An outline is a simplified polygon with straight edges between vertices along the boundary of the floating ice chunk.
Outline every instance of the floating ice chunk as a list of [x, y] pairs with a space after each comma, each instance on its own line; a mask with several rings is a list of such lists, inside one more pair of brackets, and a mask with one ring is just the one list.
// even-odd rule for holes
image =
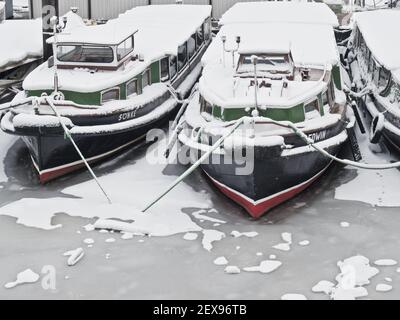
[[298, 294], [286, 294], [281, 297], [281, 300], [307, 300], [307, 299], [304, 295]]
[[89, 225], [85, 225], [83, 228], [86, 230], [84, 231], [90, 232], [95, 230], [95, 228], [93, 224], [87, 224]]
[[205, 250], [206, 249], [207, 251], [211, 251], [213, 247], [213, 243], [221, 240], [226, 237], [225, 233], [221, 232], [217, 230], [203, 230], [203, 235], [202, 244]]
[[231, 234], [234, 238], [244, 237], [253, 238], [259, 235], [258, 234], [257, 232], [246, 232], [242, 233], [237, 231], [232, 231]]
[[393, 282], [393, 279], [389, 277], [386, 277], [384, 280], [388, 282]]
[[77, 264], [84, 256], [84, 250], [81, 248], [77, 248], [77, 249], [66, 252], [62, 255], [69, 257], [67, 261], [67, 265], [69, 266], [73, 266]]
[[133, 239], [134, 235], [133, 233], [125, 232], [124, 232], [121, 237], [122, 240], [129, 240]]
[[231, 274], [240, 274], [240, 272], [241, 272], [239, 267], [235, 266], [227, 266], [224, 271], [226, 272], [224, 273]]
[[107, 243], [112, 243], [116, 242], [116, 239], [114, 238], [109, 238], [104, 241]]
[[398, 273], [400, 273], [400, 268], [397, 268], [396, 271]]
[[272, 247], [274, 248], [274, 249], [282, 251], [290, 251], [291, 247], [290, 249], [290, 244], [286, 243], [281, 243]]
[[350, 227], [350, 223], [346, 222], [341, 222], [340, 225], [342, 228], [349, 228]]
[[261, 252], [257, 252], [256, 255], [259, 256], [263, 256], [263, 253]]
[[376, 287], [376, 291], [379, 292], [388, 292], [392, 290], [394, 288], [390, 285], [386, 284], [378, 284]]
[[108, 252], [105, 256], [106, 260], [109, 260], [111, 256]]
[[271, 260], [273, 260], [277, 259], [277, 256], [272, 254], [272, 255], [269, 256], [270, 261]]
[[397, 261], [396, 261], [392, 259], [380, 259], [382, 260], [378, 260], [374, 262], [375, 265], [380, 266], [393, 266], [397, 265]]
[[283, 240], [284, 241], [290, 244], [292, 244], [292, 234], [290, 233], [284, 232], [286, 233], [282, 233], [281, 236]]
[[95, 241], [91, 238], [86, 238], [88, 239], [84, 239], [83, 242], [86, 244], [91, 245], [89, 244], [94, 244]]
[[212, 227], [218, 227], [222, 224], [218, 223], [216, 223], [212, 225], [214, 226]]
[[99, 233], [109, 233], [109, 231], [105, 229], [101, 229], [100, 231], [99, 229]]
[[264, 260], [266, 261], [262, 261], [259, 266], [249, 267], [244, 268], [245, 271], [250, 272], [259, 272], [267, 274], [272, 272], [279, 268], [282, 264], [282, 262], [274, 260]]
[[321, 281], [312, 288], [312, 292], [317, 293], [324, 293], [328, 295], [330, 295], [335, 285], [332, 282], [324, 280], [322, 281]]
[[[192, 214], [196, 219], [206, 221], [222, 224], [224, 224], [227, 222], [222, 220], [221, 220], [204, 215], [204, 213], [207, 213], [207, 211], [203, 210], [202, 210], [192, 213]], [[210, 213], [212, 212], [210, 211], [208, 212]]]
[[309, 246], [310, 245], [310, 241], [306, 240], [299, 242], [299, 245], [302, 246]]
[[[240, 246], [236, 246], [236, 250], [240, 250], [242, 248]], [[400, 272], [400, 271], [399, 270], [399, 272]]]
[[228, 264], [228, 260], [224, 257], [218, 257], [218, 258], [214, 260], [214, 264], [220, 266], [226, 265]]
[[5, 288], [8, 289], [10, 289], [23, 284], [34, 283], [38, 281], [39, 279], [39, 275], [34, 272], [30, 269], [25, 270], [25, 271], [18, 273], [16, 281], [5, 284]]
[[196, 233], [186, 233], [183, 237], [183, 239], [189, 241], [193, 241], [197, 240], [198, 236], [198, 234]]

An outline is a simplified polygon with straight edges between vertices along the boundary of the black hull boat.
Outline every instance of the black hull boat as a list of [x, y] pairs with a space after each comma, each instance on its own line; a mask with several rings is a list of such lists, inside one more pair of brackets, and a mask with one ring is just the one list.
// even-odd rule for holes
[[[30, 152], [33, 164], [39, 175], [40, 182], [45, 183], [85, 167], [84, 163], [67, 137], [61, 127], [50, 128], [50, 131], [42, 127], [33, 129], [31, 128], [5, 129], [13, 123], [13, 118], [10, 113], [3, 120], [3, 129], [6, 133], [21, 135]], [[177, 105], [175, 101], [167, 101], [169, 108], [159, 118], [151, 119], [147, 122], [139, 125], [133, 124], [125, 130], [111, 130], [107, 132], [99, 133], [75, 133], [72, 135], [75, 142], [86, 159], [91, 165], [111, 157], [119, 153], [144, 141], [146, 137], [147, 132], [153, 128], [162, 128], [176, 112]], [[86, 127], [82, 127], [83, 131]]]
[[[70, 136], [88, 163], [96, 163], [143, 141], [150, 129], [163, 127], [176, 112], [178, 108], [190, 94], [201, 73], [201, 59], [211, 40], [211, 6], [166, 5], [135, 8], [116, 19], [99, 26], [86, 26], [76, 14], [71, 12], [67, 14], [67, 21], [64, 31], [56, 33], [48, 42], [52, 43], [55, 56], [32, 72], [23, 83], [24, 91], [17, 95], [11, 103], [11, 110], [2, 117], [1, 127], [4, 132], [22, 137], [28, 148], [34, 165], [38, 172], [40, 181], [44, 183], [84, 167], [85, 163], [71, 142]], [[188, 30], [179, 25], [175, 19], [188, 26]], [[189, 30], [197, 30], [193, 34]], [[58, 25], [57, 30], [63, 29]]]
[[388, 30], [398, 30], [400, 26], [400, 10], [377, 10], [368, 12], [356, 13], [354, 29], [347, 48], [345, 59], [352, 82], [353, 95], [359, 107], [364, 113], [368, 113], [372, 120], [370, 137], [371, 143], [379, 143], [383, 137], [391, 149], [400, 153], [400, 43], [397, 37], [381, 37]]
[[[220, 151], [215, 153], [200, 166], [212, 182], [223, 194], [243, 207], [252, 217], [259, 218], [277, 206], [301, 193], [320, 177], [330, 166], [332, 160], [318, 152], [308, 145], [298, 136], [292, 133], [288, 133], [283, 135], [264, 138], [254, 138], [237, 137], [232, 141], [228, 139]], [[349, 135], [354, 128], [355, 118], [345, 106], [338, 111], [335, 123], [326, 126], [303, 132], [319, 146], [335, 157], [348, 141]], [[213, 143], [207, 143], [206, 141], [216, 142], [221, 136], [210, 136], [205, 133], [199, 137], [192, 132], [197, 132], [198, 127], [187, 126], [179, 135], [179, 139], [185, 147], [181, 152], [186, 152], [191, 157], [193, 162], [201, 157]], [[256, 130], [260, 130], [269, 123], [267, 119], [257, 119], [255, 122]], [[188, 107], [192, 108], [195, 102]]]
[[[325, 172], [332, 162], [331, 158], [317, 151], [310, 145], [310, 141], [335, 157], [348, 141], [355, 124], [354, 116], [347, 106], [346, 97], [342, 89], [340, 62], [333, 27], [338, 25], [336, 15], [323, 3], [298, 3], [258, 2], [236, 4], [221, 19], [221, 30], [205, 54], [203, 61], [204, 68], [199, 84], [199, 92], [192, 98], [176, 131], [182, 147], [178, 157], [187, 154], [192, 162], [211, 154], [201, 165], [202, 169], [221, 192], [244, 208], [253, 218], [258, 218], [280, 204], [292, 198], [307, 188]], [[311, 33], [316, 34], [312, 41], [307, 36]], [[215, 150], [222, 138], [223, 145]], [[281, 22], [276, 23], [278, 16]]]

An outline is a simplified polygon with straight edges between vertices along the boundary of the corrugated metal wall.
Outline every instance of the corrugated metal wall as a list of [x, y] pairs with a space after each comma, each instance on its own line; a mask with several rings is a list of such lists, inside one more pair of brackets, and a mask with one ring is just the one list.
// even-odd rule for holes
[[[109, 19], [116, 18], [121, 13], [136, 6], [149, 4], [150, 0], [91, 0], [91, 4], [92, 18], [99, 19]], [[183, 3], [188, 4], [208, 4], [212, 3], [213, 7], [213, 17], [219, 19], [225, 11], [229, 9], [232, 5], [238, 2], [261, 1], [266, 1], [264, 0], [183, 0]], [[80, 15], [85, 18], [88, 18], [88, 6], [89, 0], [60, 0], [59, 2], [61, 15], [65, 14], [71, 7], [78, 7]], [[41, 17], [41, 0], [31, 0], [33, 3], [33, 18]], [[151, 4], [168, 4], [175, 3], [177, 0], [151, 0]]]

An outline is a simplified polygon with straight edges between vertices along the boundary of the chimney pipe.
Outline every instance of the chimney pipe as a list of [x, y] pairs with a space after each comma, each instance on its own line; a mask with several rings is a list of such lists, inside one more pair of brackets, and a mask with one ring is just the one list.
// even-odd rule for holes
[[43, 42], [43, 61], [47, 61], [53, 54], [52, 50], [52, 46], [45, 41], [51, 37], [53, 33], [53, 29], [51, 23], [51, 18], [54, 16], [59, 16], [59, 0], [42, 0], [42, 22], [43, 28], [42, 26]]

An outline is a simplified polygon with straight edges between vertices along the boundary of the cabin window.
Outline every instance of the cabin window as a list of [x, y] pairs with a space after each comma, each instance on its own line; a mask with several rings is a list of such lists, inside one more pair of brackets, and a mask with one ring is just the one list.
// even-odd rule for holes
[[101, 46], [95, 46], [73, 45], [61, 45], [57, 47], [57, 59], [62, 62], [88, 63], [112, 63], [114, 60], [114, 56], [113, 51], [111, 47]]
[[142, 88], [144, 89], [145, 87], [150, 85], [151, 83], [151, 76], [150, 71], [149, 69], [145, 71], [142, 75]]
[[107, 102], [118, 100], [119, 100], [120, 96], [120, 88], [113, 88], [102, 92], [101, 97], [101, 103], [103, 104]]
[[187, 56], [188, 58], [187, 51], [187, 43], [186, 43], [182, 45], [178, 48], [178, 71], [180, 71], [183, 69], [187, 62]]
[[315, 118], [320, 115], [319, 101], [320, 100], [316, 99], [304, 105], [304, 108], [306, 120], [309, 120]]
[[202, 26], [197, 30], [196, 35], [196, 43], [198, 49], [203, 43], [204, 41], [204, 39], [203, 26]]
[[138, 83], [137, 79], [135, 79], [127, 83], [126, 88], [126, 93], [127, 97], [138, 94]]
[[127, 39], [119, 45], [117, 47], [117, 55], [118, 61], [122, 60], [124, 58], [130, 53], [133, 51], [134, 42], [133, 41], [133, 37], [130, 37]]
[[211, 37], [211, 18], [209, 18], [205, 21], [204, 26], [204, 36], [205, 40], [209, 40]]
[[[280, 73], [288, 74], [291, 72], [292, 68], [288, 55], [261, 54], [257, 56], [258, 60], [257, 65], [257, 72]], [[240, 73], [250, 73], [248, 72], [254, 73], [254, 65], [252, 61], [252, 55], [241, 55], [237, 72]]]
[[200, 100], [201, 106], [201, 113], [204, 113], [202, 112], [212, 115], [213, 113], [213, 106], [202, 97], [201, 98], [201, 102]]
[[170, 79], [172, 79], [176, 76], [177, 72], [177, 57], [175, 56], [170, 56], [169, 63], [169, 64]]
[[160, 63], [160, 68], [161, 72], [160, 76], [162, 82], [168, 81], [170, 76], [169, 73], [169, 57], [166, 57], [162, 59]]
[[329, 102], [328, 91], [326, 91], [322, 94], [322, 98], [323, 106], [329, 105]]
[[188, 53], [188, 57], [189, 61], [195, 54], [196, 50], [196, 34], [193, 34], [189, 40], [187, 42]]
[[389, 71], [382, 67], [380, 70], [378, 85], [379, 89], [382, 90], [386, 89], [389, 83], [390, 77], [390, 73]]

